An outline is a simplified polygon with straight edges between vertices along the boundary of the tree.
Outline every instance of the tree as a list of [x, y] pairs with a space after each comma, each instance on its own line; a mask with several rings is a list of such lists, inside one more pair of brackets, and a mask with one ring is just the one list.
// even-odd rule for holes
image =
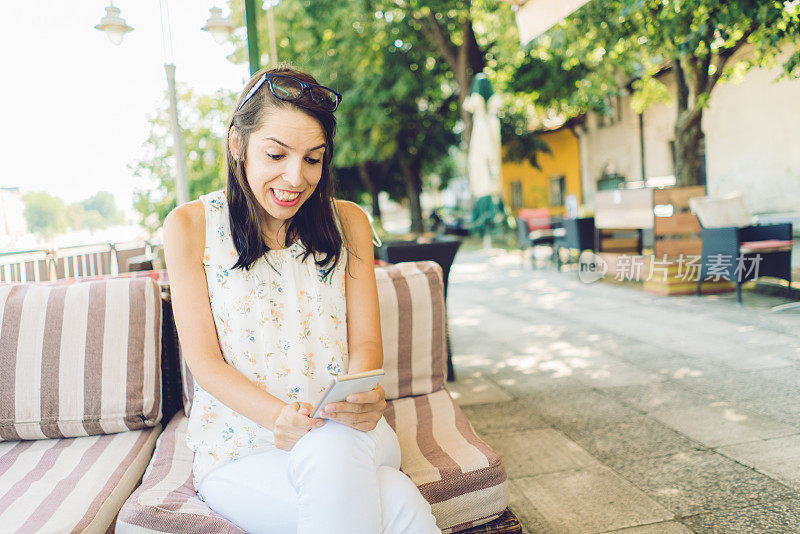
[[25, 204], [24, 215], [30, 230], [35, 233], [39, 233], [47, 237], [50, 237], [65, 230], [67, 226], [67, 205], [59, 198], [51, 195], [45, 192], [32, 192], [24, 195], [23, 200]]
[[[702, 117], [715, 87], [735, 69], [741, 71], [773, 62], [784, 44], [800, 35], [797, 2], [742, 0], [593, 0], [553, 30], [534, 46], [522, 70], [534, 78], [548, 67], [547, 60], [564, 69], [560, 79], [578, 75], [580, 79], [564, 86], [575, 88], [570, 93], [557, 96], [549, 103], [562, 110], [603, 110], [608, 96], [620, 90], [620, 82], [633, 80], [634, 100], [641, 106], [658, 99], [664, 88], [654, 77], [665, 68], [673, 68], [676, 77], [675, 170], [677, 186], [697, 184], [698, 174], [698, 149], [703, 136]], [[785, 65], [788, 74], [796, 76], [800, 75], [800, 52], [796, 52]], [[734, 61], [735, 54], [747, 44], [753, 45], [754, 55], [748, 60]]]
[[[235, 95], [222, 90], [212, 95], [198, 95], [191, 91], [179, 86], [178, 109], [187, 158], [187, 175], [190, 199], [224, 187], [226, 125], [235, 101]], [[168, 108], [166, 99], [162, 107], [149, 120], [151, 128], [149, 137], [143, 146], [145, 154], [140, 161], [130, 166], [135, 175], [146, 182], [145, 186], [134, 191], [134, 208], [141, 214], [141, 224], [152, 232], [161, 227], [166, 216], [177, 204], [175, 194], [172, 138]]]
[[98, 213], [103, 224], [109, 225], [112, 224], [118, 224], [122, 222], [124, 218], [117, 208], [115, 200], [112, 194], [108, 192], [99, 192], [79, 204], [87, 212], [94, 212]]

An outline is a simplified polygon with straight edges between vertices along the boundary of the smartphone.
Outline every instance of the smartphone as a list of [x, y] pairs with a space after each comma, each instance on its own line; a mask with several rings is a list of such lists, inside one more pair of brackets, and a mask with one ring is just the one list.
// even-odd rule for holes
[[329, 403], [345, 401], [350, 394], [366, 392], [371, 390], [378, 384], [385, 373], [383, 369], [378, 369], [346, 375], [342, 375], [334, 376], [330, 384], [326, 389], [322, 398], [315, 406], [310, 417], [315, 418], [319, 417], [324, 407]]

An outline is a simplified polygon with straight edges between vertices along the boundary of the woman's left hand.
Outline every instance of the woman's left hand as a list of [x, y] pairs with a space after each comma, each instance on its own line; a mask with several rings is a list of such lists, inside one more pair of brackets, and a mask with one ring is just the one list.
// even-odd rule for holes
[[376, 427], [386, 407], [385, 392], [382, 386], [378, 385], [370, 391], [361, 393], [350, 394], [345, 402], [336, 402], [327, 404], [322, 412], [321, 417], [327, 419], [335, 421], [361, 431], [370, 431]]

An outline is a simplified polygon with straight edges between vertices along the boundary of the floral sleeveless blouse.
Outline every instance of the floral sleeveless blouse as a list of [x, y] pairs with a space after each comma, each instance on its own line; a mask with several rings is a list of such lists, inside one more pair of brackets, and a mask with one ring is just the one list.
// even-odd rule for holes
[[[232, 268], [238, 257], [231, 235], [227, 200], [224, 189], [200, 197], [205, 209], [206, 231], [204, 261], [210, 304], [222, 353], [227, 362], [259, 387], [285, 402], [299, 401], [313, 403], [318, 401], [331, 376], [347, 370], [348, 356], [344, 273], [347, 259], [345, 246], [335, 269], [316, 266], [313, 253], [304, 262], [301, 258], [304, 249], [300, 241], [284, 249], [270, 251], [254, 263], [249, 271]], [[224, 405], [196, 384], [186, 437], [188, 447], [195, 452], [193, 466], [195, 490], [211, 470], [237, 458], [275, 448], [272, 432]]]

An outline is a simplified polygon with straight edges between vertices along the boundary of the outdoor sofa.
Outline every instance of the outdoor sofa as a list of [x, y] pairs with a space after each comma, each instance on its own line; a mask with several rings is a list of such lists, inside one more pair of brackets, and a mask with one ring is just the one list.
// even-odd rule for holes
[[[65, 284], [35, 283], [0, 285], [0, 490], [0, 523], [4, 532], [108, 532], [233, 533], [242, 531], [210, 510], [194, 493], [191, 478], [192, 453], [186, 446], [184, 436], [194, 390], [191, 374], [181, 358], [167, 290], [162, 292], [157, 281], [166, 273], [136, 273], [136, 278], [107, 277]], [[445, 310], [441, 268], [432, 261], [376, 267], [384, 348], [385, 387], [389, 405], [384, 415], [397, 432], [403, 452], [402, 468], [430, 502], [440, 528], [445, 532], [521, 532], [520, 524], [507, 508], [508, 495], [506, 473], [498, 456], [481, 440], [443, 386], [445, 375]]]

